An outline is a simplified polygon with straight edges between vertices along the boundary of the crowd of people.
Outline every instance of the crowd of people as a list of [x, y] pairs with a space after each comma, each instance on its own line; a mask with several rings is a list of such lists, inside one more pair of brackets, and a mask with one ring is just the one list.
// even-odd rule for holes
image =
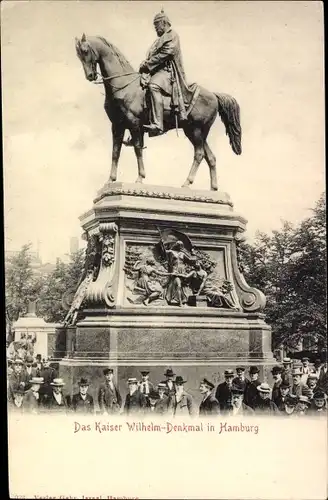
[[35, 359], [28, 353], [23, 362], [22, 358], [9, 359], [7, 368], [8, 382], [8, 410], [23, 413], [39, 413], [56, 412], [89, 414], [140, 415], [192, 416], [249, 416], [253, 415], [290, 416], [303, 416], [307, 415], [327, 417], [328, 374], [327, 363], [316, 360], [312, 366], [307, 358], [303, 358], [301, 362], [294, 362], [289, 358], [284, 358], [283, 363], [272, 367], [273, 386], [259, 379], [260, 369], [256, 366], [237, 366], [235, 370], [228, 369], [224, 370], [224, 381], [216, 386], [206, 378], [199, 381], [199, 388], [202, 398], [200, 405], [196, 405], [194, 399], [186, 388], [187, 381], [181, 376], [175, 374], [170, 367], [165, 371], [163, 380], [155, 384], [150, 379], [150, 373], [147, 369], [140, 372], [141, 379], [131, 378], [127, 380], [128, 393], [123, 398], [114, 379], [114, 370], [108, 367], [103, 370], [103, 382], [96, 388], [97, 402], [89, 392], [90, 382], [83, 376], [78, 383], [79, 389], [72, 397], [65, 395], [63, 389], [65, 384], [51, 365], [49, 359], [43, 360], [38, 355]]

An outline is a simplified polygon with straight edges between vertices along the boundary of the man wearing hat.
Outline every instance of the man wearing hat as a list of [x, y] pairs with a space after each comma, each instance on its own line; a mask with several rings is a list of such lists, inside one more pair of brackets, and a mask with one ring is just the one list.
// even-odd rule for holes
[[[176, 32], [172, 30], [170, 21], [163, 10], [154, 17], [154, 25], [157, 36], [158, 37], [152, 45], [147, 55], [146, 60], [141, 63], [139, 71], [142, 75], [142, 79], [145, 81], [145, 75], [148, 75], [148, 83], [151, 105], [151, 124], [143, 127], [148, 131], [150, 136], [160, 135], [164, 132], [163, 117], [163, 95], [172, 95], [172, 81], [175, 80], [175, 85], [178, 85], [180, 92], [175, 92], [178, 96], [184, 93], [184, 89], [186, 89], [185, 76], [182, 60], [179, 37]], [[178, 109], [180, 112], [180, 118], [186, 119], [184, 107], [183, 98], [178, 98]]]
[[272, 368], [271, 372], [273, 377], [274, 383], [272, 389], [272, 396], [271, 396], [273, 401], [279, 397], [280, 393], [280, 387], [282, 383], [282, 376], [283, 368], [277, 365]]
[[170, 403], [170, 407], [172, 407], [173, 412], [173, 416], [180, 417], [190, 415], [188, 416], [193, 416], [195, 412], [194, 411], [194, 405], [193, 400], [191, 395], [187, 393], [184, 389], [184, 385], [186, 382], [182, 376], [177, 376], [175, 380], [176, 389], [176, 393], [171, 397]]
[[290, 392], [290, 387], [289, 383], [285, 380], [282, 380], [282, 381], [279, 388], [279, 392], [274, 395], [274, 397], [272, 393], [272, 399], [273, 401], [276, 405], [280, 412], [285, 410], [285, 403], [288, 396]]
[[52, 412], [57, 412], [55, 413], [63, 412], [67, 412], [68, 408], [67, 401], [63, 394], [62, 390], [65, 384], [62, 378], [54, 378], [50, 384], [51, 392], [44, 395], [43, 404], [46, 409]]
[[36, 371], [35, 367], [33, 367], [34, 360], [32, 356], [28, 354], [25, 359], [25, 371], [29, 379], [36, 376]]
[[24, 391], [28, 388], [29, 384], [29, 379], [24, 369], [24, 364], [21, 358], [16, 358], [13, 363], [13, 370], [12, 374], [8, 377], [8, 387], [9, 391], [8, 393], [8, 397], [11, 401], [13, 398], [13, 389], [21, 387]]
[[271, 390], [270, 386], [266, 383], [262, 383], [257, 387], [258, 393], [258, 397], [255, 404], [254, 410], [256, 414], [263, 415], [276, 415], [280, 413], [275, 403], [271, 399]]
[[298, 400], [297, 396], [290, 394], [288, 394], [285, 399], [285, 401], [284, 408], [280, 409], [281, 411], [281, 416], [289, 417], [296, 414], [295, 411], [297, 404]]
[[313, 397], [309, 411], [310, 414], [316, 416], [327, 418], [327, 395], [321, 389], [317, 389], [313, 396]]
[[302, 383], [302, 376], [303, 372], [301, 367], [297, 367], [292, 370], [292, 375], [293, 383], [290, 392], [298, 397], [302, 395], [306, 392], [305, 386], [306, 385]]
[[175, 374], [171, 368], [168, 368], [164, 374], [164, 375], [166, 378], [166, 380], [162, 381], [161, 384], [165, 384], [166, 388], [166, 395], [169, 396], [171, 396], [176, 393], [175, 392], [176, 390], [175, 383], [173, 380], [175, 376]]
[[292, 372], [292, 359], [288, 357], [284, 357], [286, 358], [283, 358], [283, 367], [282, 378], [283, 380], [288, 382], [291, 387], [293, 383]]
[[302, 395], [298, 397], [298, 402], [295, 411], [298, 417], [299, 416], [305, 416], [307, 413], [311, 405], [310, 399], [306, 396]]
[[147, 399], [138, 389], [138, 382], [137, 378], [132, 377], [128, 379], [128, 384], [129, 392], [126, 396], [123, 412], [128, 416], [138, 413], [145, 413], [149, 407]]
[[87, 379], [82, 376], [78, 384], [79, 384], [79, 392], [73, 395], [72, 400], [72, 408], [75, 412], [83, 414], [90, 414], [94, 413], [94, 401], [92, 396], [88, 393], [89, 383]]
[[100, 412], [104, 414], [116, 414], [120, 411], [122, 403], [122, 399], [121, 395], [117, 386], [113, 380], [114, 373], [112, 368], [107, 368], [103, 370], [105, 380], [99, 388], [98, 393], [98, 401]]
[[234, 377], [234, 373], [232, 369], [228, 369], [224, 371], [225, 381], [219, 384], [217, 388], [215, 393], [215, 397], [219, 403], [221, 413], [225, 413], [231, 410], [231, 403], [232, 395], [231, 391]]
[[154, 384], [153, 383], [149, 381], [149, 373], [151, 373], [147, 370], [144, 370], [140, 372], [142, 376], [142, 378], [138, 383], [138, 387], [140, 392], [145, 395], [147, 399], [150, 392], [155, 390]]
[[325, 361], [321, 367], [320, 370], [319, 381], [319, 385], [322, 390], [327, 394], [328, 392], [328, 371], [327, 360], [325, 360]]
[[148, 402], [146, 411], [147, 413], [147, 409], [149, 413], [155, 413], [156, 411], [156, 404], [159, 399], [159, 395], [158, 392], [152, 389], [150, 393], [148, 395]]
[[23, 387], [19, 386], [16, 386], [12, 388], [12, 398], [8, 403], [8, 411], [11, 412], [23, 413], [25, 409], [24, 406], [24, 398], [25, 392]]
[[26, 411], [35, 414], [39, 413], [40, 405], [40, 397], [39, 392], [40, 388], [44, 382], [42, 377], [32, 377], [30, 381], [30, 389], [26, 392], [24, 400], [24, 407]]
[[52, 392], [52, 386], [51, 384], [56, 377], [57, 377], [57, 373], [55, 369], [54, 368], [50, 366], [50, 359], [46, 357], [43, 361], [43, 364], [42, 369], [39, 376], [43, 378], [45, 383], [41, 386], [40, 391], [40, 395], [41, 399], [45, 399], [51, 396]]
[[228, 412], [229, 416], [249, 416], [254, 415], [254, 410], [248, 406], [244, 403], [244, 391], [241, 387], [237, 385], [237, 386], [233, 385], [231, 390], [232, 394], [231, 407], [230, 411]]
[[246, 387], [249, 382], [249, 381], [245, 376], [245, 367], [243, 366], [237, 366], [236, 369], [237, 376], [233, 379], [233, 385], [242, 388], [245, 392]]
[[167, 394], [166, 391], [167, 391], [167, 387], [165, 383], [160, 382], [157, 386], [158, 394], [158, 398], [156, 399], [155, 406], [155, 413], [162, 415], [166, 414], [167, 413], [169, 408], [170, 398]]
[[303, 384], [306, 385], [309, 374], [312, 372], [312, 368], [310, 366], [310, 361], [308, 357], [303, 357], [302, 360], [302, 375], [301, 379]]
[[199, 417], [203, 417], [215, 415], [220, 415], [220, 408], [217, 399], [213, 396], [212, 391], [214, 388], [214, 384], [205, 378], [200, 382], [200, 391], [203, 396], [203, 398], [200, 404], [199, 411]]
[[258, 379], [260, 369], [256, 366], [250, 366], [249, 372], [250, 380], [249, 382], [246, 386], [244, 393], [244, 404], [251, 408], [254, 408], [255, 402], [258, 396], [258, 393], [257, 388], [260, 384], [260, 381]]
[[307, 384], [305, 385], [309, 388], [309, 392], [308, 397], [309, 395], [311, 399], [312, 398], [314, 393], [318, 388], [318, 377], [317, 373], [313, 372], [308, 375]]

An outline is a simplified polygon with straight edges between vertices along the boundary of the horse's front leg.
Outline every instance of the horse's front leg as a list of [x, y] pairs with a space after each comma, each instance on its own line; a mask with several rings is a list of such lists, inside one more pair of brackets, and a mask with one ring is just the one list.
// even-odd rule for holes
[[112, 122], [112, 138], [113, 142], [112, 151], [112, 160], [111, 171], [109, 179], [110, 183], [116, 181], [117, 177], [117, 173], [118, 163], [120, 156], [122, 145], [125, 129], [126, 128]]
[[144, 132], [139, 129], [134, 129], [136, 130], [131, 130], [132, 142], [133, 142], [135, 154], [137, 159], [138, 169], [138, 177], [136, 181], [138, 183], [142, 183], [144, 178], [145, 178], [145, 171], [143, 159], [144, 137]]

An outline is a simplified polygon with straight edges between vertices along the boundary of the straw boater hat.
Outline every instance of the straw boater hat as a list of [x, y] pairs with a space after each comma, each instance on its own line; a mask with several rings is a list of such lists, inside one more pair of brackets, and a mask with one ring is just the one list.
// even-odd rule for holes
[[257, 388], [258, 391], [264, 393], [270, 393], [271, 391], [271, 390], [270, 386], [266, 383], [261, 383], [263, 384], [260, 384]]
[[167, 387], [165, 383], [159, 383], [157, 384], [158, 390], [160, 389], [164, 389], [165, 391]]
[[311, 403], [308, 397], [303, 395], [301, 395], [300, 397], [299, 395], [298, 402], [301, 403], [306, 403], [309, 407], [311, 404]]
[[287, 357], [285, 358], [283, 358], [283, 364], [291, 364], [292, 362], [291, 358]]
[[132, 378], [128, 378], [128, 385], [137, 384], [138, 384], [138, 382], [137, 378], [133, 377]]
[[317, 374], [318, 373], [310, 373], [308, 376], [308, 380], [311, 379], [318, 380], [319, 378]]
[[33, 378], [29, 381], [31, 385], [35, 384], [42, 385], [44, 382], [44, 378], [42, 377], [31, 377]]
[[24, 363], [22, 359], [20, 358], [15, 358], [14, 361], [14, 363], [12, 364], [16, 365], [20, 364], [18, 365], [23, 365]]
[[62, 378], [56, 378], [49, 384], [52, 386], [57, 387], [61, 387], [65, 385], [65, 384]]

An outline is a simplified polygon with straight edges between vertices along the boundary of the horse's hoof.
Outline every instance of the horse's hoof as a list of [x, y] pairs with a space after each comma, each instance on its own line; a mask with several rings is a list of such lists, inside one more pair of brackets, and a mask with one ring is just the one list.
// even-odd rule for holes
[[218, 187], [216, 186], [212, 186], [211, 189], [213, 191], [218, 191]]
[[108, 182], [111, 183], [111, 182], [115, 182], [116, 181], [116, 177], [114, 178], [110, 177]]
[[136, 181], [136, 183], [143, 183], [143, 178], [142, 177], [138, 177]]
[[189, 188], [191, 183], [187, 182], [186, 182], [180, 187], [185, 188]]

